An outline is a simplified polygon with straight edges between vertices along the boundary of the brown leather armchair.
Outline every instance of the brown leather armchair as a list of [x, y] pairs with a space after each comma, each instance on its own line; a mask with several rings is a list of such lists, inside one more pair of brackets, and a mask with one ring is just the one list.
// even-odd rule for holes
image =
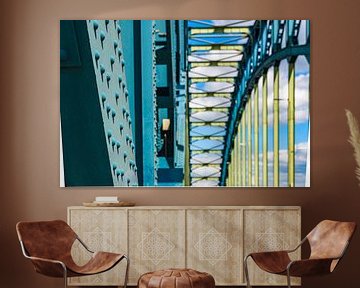
[[[53, 221], [27, 222], [21, 222], [17, 223], [16, 228], [21, 247], [23, 254], [26, 258], [30, 259], [36, 271], [46, 276], [64, 278], [64, 286], [67, 287], [67, 277], [74, 277], [91, 275], [101, 273], [109, 270], [118, 264], [121, 260], [125, 259], [127, 263], [125, 275], [124, 288], [126, 288], [128, 276], [129, 260], [125, 254], [120, 254], [105, 252], [94, 252], [89, 249], [67, 223], [61, 220], [55, 220]], [[92, 256], [90, 260], [83, 266], [78, 266], [74, 261], [71, 255], [71, 247], [77, 239]]]
[[[270, 273], [282, 275], [286, 275], [287, 279], [288, 287], [291, 288], [290, 276], [299, 277], [321, 275], [328, 274], [334, 271], [335, 268], [343, 256], [356, 229], [356, 223], [352, 222], [341, 222], [328, 220], [324, 220], [317, 225], [301, 242], [297, 247], [291, 250], [251, 253], [244, 258], [244, 269], [247, 287], [251, 287], [249, 280], [247, 261], [250, 256], [258, 266], [263, 270]], [[295, 251], [307, 241], [309, 243], [311, 251], [310, 258], [292, 261], [288, 254]]]

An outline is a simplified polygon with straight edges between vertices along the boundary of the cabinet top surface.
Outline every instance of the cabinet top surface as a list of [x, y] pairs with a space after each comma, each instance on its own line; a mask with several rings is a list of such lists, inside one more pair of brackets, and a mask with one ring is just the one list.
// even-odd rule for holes
[[96, 207], [74, 206], [69, 206], [68, 209], [115, 209], [148, 210], [156, 209], [173, 210], [192, 210], [190, 209], [198, 210], [215, 209], [224, 210], [228, 209], [229, 210], [244, 209], [248, 210], [255, 209], [269, 209], [292, 210], [301, 210], [301, 206], [144, 206], [122, 207]]

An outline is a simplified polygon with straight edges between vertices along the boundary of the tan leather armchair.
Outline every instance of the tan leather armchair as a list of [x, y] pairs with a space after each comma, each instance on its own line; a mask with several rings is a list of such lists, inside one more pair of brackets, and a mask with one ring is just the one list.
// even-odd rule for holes
[[[352, 222], [341, 222], [328, 220], [324, 220], [317, 225], [301, 242], [297, 247], [291, 250], [281, 251], [275, 251], [251, 253], [244, 258], [244, 269], [247, 287], [251, 287], [249, 277], [247, 262], [250, 256], [258, 266], [263, 270], [270, 273], [282, 275], [286, 275], [289, 288], [291, 287], [291, 276], [300, 277], [322, 275], [332, 273], [343, 256], [356, 229], [356, 223]], [[308, 240], [311, 249], [311, 253], [309, 259], [304, 259], [292, 261], [288, 254], [295, 251]]]
[[[41, 274], [52, 277], [64, 278], [64, 286], [67, 287], [67, 277], [73, 277], [86, 276], [101, 273], [109, 270], [118, 264], [121, 260], [125, 259], [127, 263], [125, 275], [124, 288], [126, 288], [128, 276], [129, 260], [125, 254], [121, 254], [106, 252], [94, 252], [89, 249], [67, 223], [61, 220], [56, 220], [52, 221], [28, 222], [21, 222], [17, 223], [16, 228], [21, 247], [23, 254], [26, 258], [30, 259], [36, 271]], [[84, 266], [78, 266], [74, 261], [71, 255], [71, 247], [76, 240], [80, 242], [88, 252], [92, 254], [90, 259]]]

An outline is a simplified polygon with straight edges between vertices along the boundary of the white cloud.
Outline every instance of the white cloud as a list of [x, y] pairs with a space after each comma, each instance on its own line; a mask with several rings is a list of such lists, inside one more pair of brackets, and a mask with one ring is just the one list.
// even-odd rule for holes
[[[297, 74], [295, 78], [295, 117], [296, 123], [302, 123], [307, 121], [309, 116], [309, 67], [304, 57], [299, 57], [296, 63], [296, 71], [299, 70], [304, 74]], [[287, 123], [288, 95], [288, 65], [286, 61], [282, 61], [279, 69], [280, 73], [279, 86], [279, 98], [275, 101], [279, 101], [280, 113], [280, 123], [284, 124]], [[267, 76], [268, 90], [268, 124], [271, 128], [273, 124], [273, 107], [274, 103], [273, 90], [273, 85], [274, 73], [273, 68], [269, 68]], [[262, 123], [261, 119], [262, 113], [262, 87], [263, 77], [261, 77], [258, 82], [259, 92], [259, 123]], [[307, 74], [303, 72], [307, 70]]]
[[209, 23], [216, 26], [227, 26], [242, 27], [246, 27], [254, 25], [255, 21], [256, 20], [210, 20]]
[[298, 37], [298, 41], [300, 45], [301, 45], [305, 44], [307, 39], [306, 38], [306, 20], [301, 20], [300, 28]]
[[[305, 185], [306, 172], [307, 150], [307, 142], [302, 142], [295, 145], [295, 187], [304, 187]], [[281, 187], [288, 187], [288, 153], [287, 149], [283, 149], [279, 151], [280, 184]], [[273, 186], [274, 181], [273, 176], [273, 161], [274, 155], [273, 151], [268, 151], [268, 186]], [[259, 181], [261, 187], [262, 185], [262, 153], [259, 153]], [[253, 184], [254, 182], [254, 166], [255, 168], [254, 153], [252, 156], [252, 172]]]
[[199, 66], [201, 67], [197, 67], [190, 69], [188, 76], [190, 78], [213, 77], [236, 77], [238, 76], [238, 72], [237, 68], [233, 67], [223, 66]]

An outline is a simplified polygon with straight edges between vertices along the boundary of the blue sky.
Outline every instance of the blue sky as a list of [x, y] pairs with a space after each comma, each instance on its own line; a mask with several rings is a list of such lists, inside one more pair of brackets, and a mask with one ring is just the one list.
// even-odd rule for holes
[[[296, 186], [301, 187], [305, 186], [305, 182], [307, 151], [307, 144], [309, 132], [309, 83], [310, 69], [309, 65], [304, 57], [299, 57], [295, 66], [296, 71], [295, 92], [295, 107], [296, 111], [295, 134], [295, 142], [296, 150], [295, 154]], [[287, 151], [288, 147], [287, 130], [287, 109], [288, 87], [287, 83], [288, 71], [288, 66], [285, 60], [280, 65], [280, 123], [280, 144], [280, 178], [281, 186], [287, 186]], [[268, 121], [269, 125], [268, 130], [269, 185], [271, 186], [273, 182], [273, 106], [273, 87], [271, 79], [273, 79], [273, 69], [268, 70]], [[259, 130], [259, 140], [260, 142], [259, 153], [262, 154], [262, 128], [260, 124]], [[262, 100], [259, 96], [260, 119], [258, 123], [261, 123]], [[260, 84], [259, 95], [263, 92]], [[262, 179], [261, 170], [260, 172], [260, 179]], [[262, 77], [259, 82], [262, 83]]]

